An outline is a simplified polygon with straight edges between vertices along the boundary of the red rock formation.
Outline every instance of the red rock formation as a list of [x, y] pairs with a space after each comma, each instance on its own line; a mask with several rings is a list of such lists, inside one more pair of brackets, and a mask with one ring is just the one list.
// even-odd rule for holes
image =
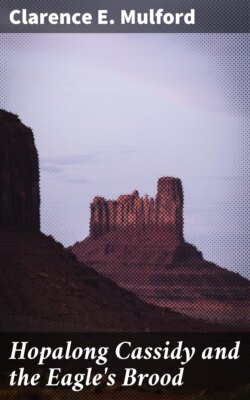
[[40, 214], [39, 177], [38, 156], [34, 141], [33, 133], [30, 129], [23, 125], [17, 116], [0, 109], [0, 227], [11, 227], [29, 230], [39, 231], [40, 225]]
[[181, 239], [183, 238], [183, 193], [181, 180], [176, 178], [168, 177], [163, 177], [158, 180], [158, 186], [156, 200], [156, 222], [157, 226], [173, 226]]
[[136, 191], [128, 195], [122, 195], [116, 200], [107, 200], [101, 197], [96, 197], [91, 205], [90, 236], [96, 239], [109, 232], [127, 228], [131, 228], [135, 231], [141, 233], [150, 229], [163, 229], [175, 232], [180, 241], [183, 239], [183, 198], [182, 185], [180, 179], [169, 177], [164, 177], [159, 179], [158, 184], [158, 188], [156, 198], [140, 197], [138, 192]]
[[140, 197], [138, 192], [121, 196], [117, 200], [108, 201], [100, 197], [96, 198], [91, 206], [91, 212], [90, 235], [84, 240], [75, 244], [71, 249], [77, 258], [126, 289], [131, 290], [144, 301], [163, 307], [168, 307], [191, 316], [200, 317], [214, 321], [219, 320], [234, 326], [250, 326], [249, 312], [250, 306], [250, 282], [239, 275], [221, 268], [203, 259], [202, 253], [193, 246], [185, 241], [183, 235], [183, 198], [182, 185], [179, 179], [168, 177], [159, 178], [156, 198]]

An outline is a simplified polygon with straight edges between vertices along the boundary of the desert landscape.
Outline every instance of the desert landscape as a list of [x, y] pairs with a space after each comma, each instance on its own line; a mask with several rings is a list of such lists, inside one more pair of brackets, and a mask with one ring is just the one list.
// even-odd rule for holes
[[76, 257], [51, 237], [46, 236], [40, 232], [40, 207], [39, 162], [32, 131], [23, 124], [17, 116], [2, 110], [0, 114], [0, 211], [0, 252], [1, 256], [0, 283], [0, 297], [1, 331], [90, 331], [188, 331], [214, 329], [203, 321], [192, 318], [188, 318], [179, 313], [146, 303], [130, 291], [124, 289], [77, 260]]
[[[181, 179], [170, 177], [159, 178], [156, 198], [140, 197], [137, 191], [129, 195], [122, 195], [116, 200], [107, 200], [97, 196], [91, 205], [90, 235], [67, 250], [51, 236], [44, 235], [40, 228], [40, 184], [39, 159], [32, 130], [24, 125], [18, 116], [0, 109], [0, 254], [1, 258], [0, 279], [0, 333], [4, 342], [11, 331], [16, 334], [77, 333], [148, 333], [152, 332], [175, 334], [179, 331], [186, 334], [205, 333], [217, 344], [217, 333], [223, 333], [224, 342], [226, 332], [241, 332], [249, 330], [249, 281], [237, 274], [204, 260], [201, 252], [185, 240], [183, 232], [184, 217], [183, 212], [184, 197]], [[224, 374], [229, 372], [222, 365], [216, 371], [210, 363], [203, 371], [201, 379], [197, 381], [196, 374], [201, 368], [194, 363], [194, 375], [187, 390], [181, 392], [159, 388], [151, 390], [147, 387], [125, 391], [117, 384], [111, 390], [103, 387], [84, 390], [84, 397], [91, 399], [97, 397], [122, 398], [154, 399], [160, 396], [165, 399], [190, 400], [199, 397], [203, 399], [246, 399], [249, 395], [249, 387], [245, 367], [247, 352], [242, 363], [230, 382], [226, 382]], [[67, 400], [72, 397], [72, 391], [64, 389], [25, 388], [9, 390], [6, 380], [8, 368], [4, 362], [1, 368], [1, 398], [6, 399], [37, 399], [58, 398]], [[75, 398], [82, 398], [82, 393], [74, 393]]]
[[1, 290], [0, 294], [1, 330], [45, 331], [54, 330], [113, 331], [196, 331], [229, 329], [242, 331], [249, 328], [249, 281], [239, 275], [204, 260], [201, 252], [185, 241], [183, 233], [183, 188], [180, 179], [165, 177], [159, 179], [156, 198], [140, 197], [137, 191], [129, 195], [122, 195], [116, 200], [107, 200], [97, 196], [91, 205], [90, 236], [67, 250], [52, 238], [40, 232], [40, 206], [39, 159], [32, 130], [24, 125], [15, 114], [0, 110], [0, 218]]

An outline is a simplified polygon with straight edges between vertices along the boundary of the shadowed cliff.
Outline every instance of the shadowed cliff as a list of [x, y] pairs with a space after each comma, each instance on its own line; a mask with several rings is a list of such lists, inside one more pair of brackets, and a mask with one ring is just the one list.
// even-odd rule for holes
[[22, 124], [17, 116], [0, 109], [0, 227], [27, 229], [25, 230], [39, 231], [40, 227], [40, 206], [39, 183], [39, 176], [38, 157], [33, 135], [31, 129]]

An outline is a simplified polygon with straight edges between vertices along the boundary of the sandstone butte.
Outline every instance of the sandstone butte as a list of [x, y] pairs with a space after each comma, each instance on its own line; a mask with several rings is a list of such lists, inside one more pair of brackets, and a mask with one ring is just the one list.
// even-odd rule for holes
[[201, 252], [194, 246], [186, 242], [183, 233], [183, 202], [184, 198], [181, 180], [173, 177], [163, 177], [158, 180], [157, 191], [155, 198], [151, 198], [147, 196], [141, 197], [137, 190], [127, 195], [121, 195], [115, 200], [108, 200], [99, 196], [94, 198], [90, 206], [90, 229], [88, 237], [70, 248], [78, 259], [124, 288], [131, 291], [145, 301], [166, 308], [170, 308], [196, 318], [200, 317], [212, 321], [217, 321], [236, 326], [249, 325], [250, 285], [249, 281], [238, 274], [227, 270], [205, 260]]

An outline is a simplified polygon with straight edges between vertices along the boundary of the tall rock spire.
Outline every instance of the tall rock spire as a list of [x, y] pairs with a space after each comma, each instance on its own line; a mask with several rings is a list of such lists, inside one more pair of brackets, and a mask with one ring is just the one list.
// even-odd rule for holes
[[156, 216], [157, 226], [173, 226], [181, 239], [183, 236], [183, 192], [181, 180], [177, 178], [169, 177], [163, 177], [158, 180], [156, 200]]
[[0, 109], [0, 227], [9, 228], [16, 228], [26, 230], [39, 231], [40, 227], [40, 205], [39, 182], [39, 167], [38, 156], [34, 141], [32, 130], [21, 123], [18, 116]]

